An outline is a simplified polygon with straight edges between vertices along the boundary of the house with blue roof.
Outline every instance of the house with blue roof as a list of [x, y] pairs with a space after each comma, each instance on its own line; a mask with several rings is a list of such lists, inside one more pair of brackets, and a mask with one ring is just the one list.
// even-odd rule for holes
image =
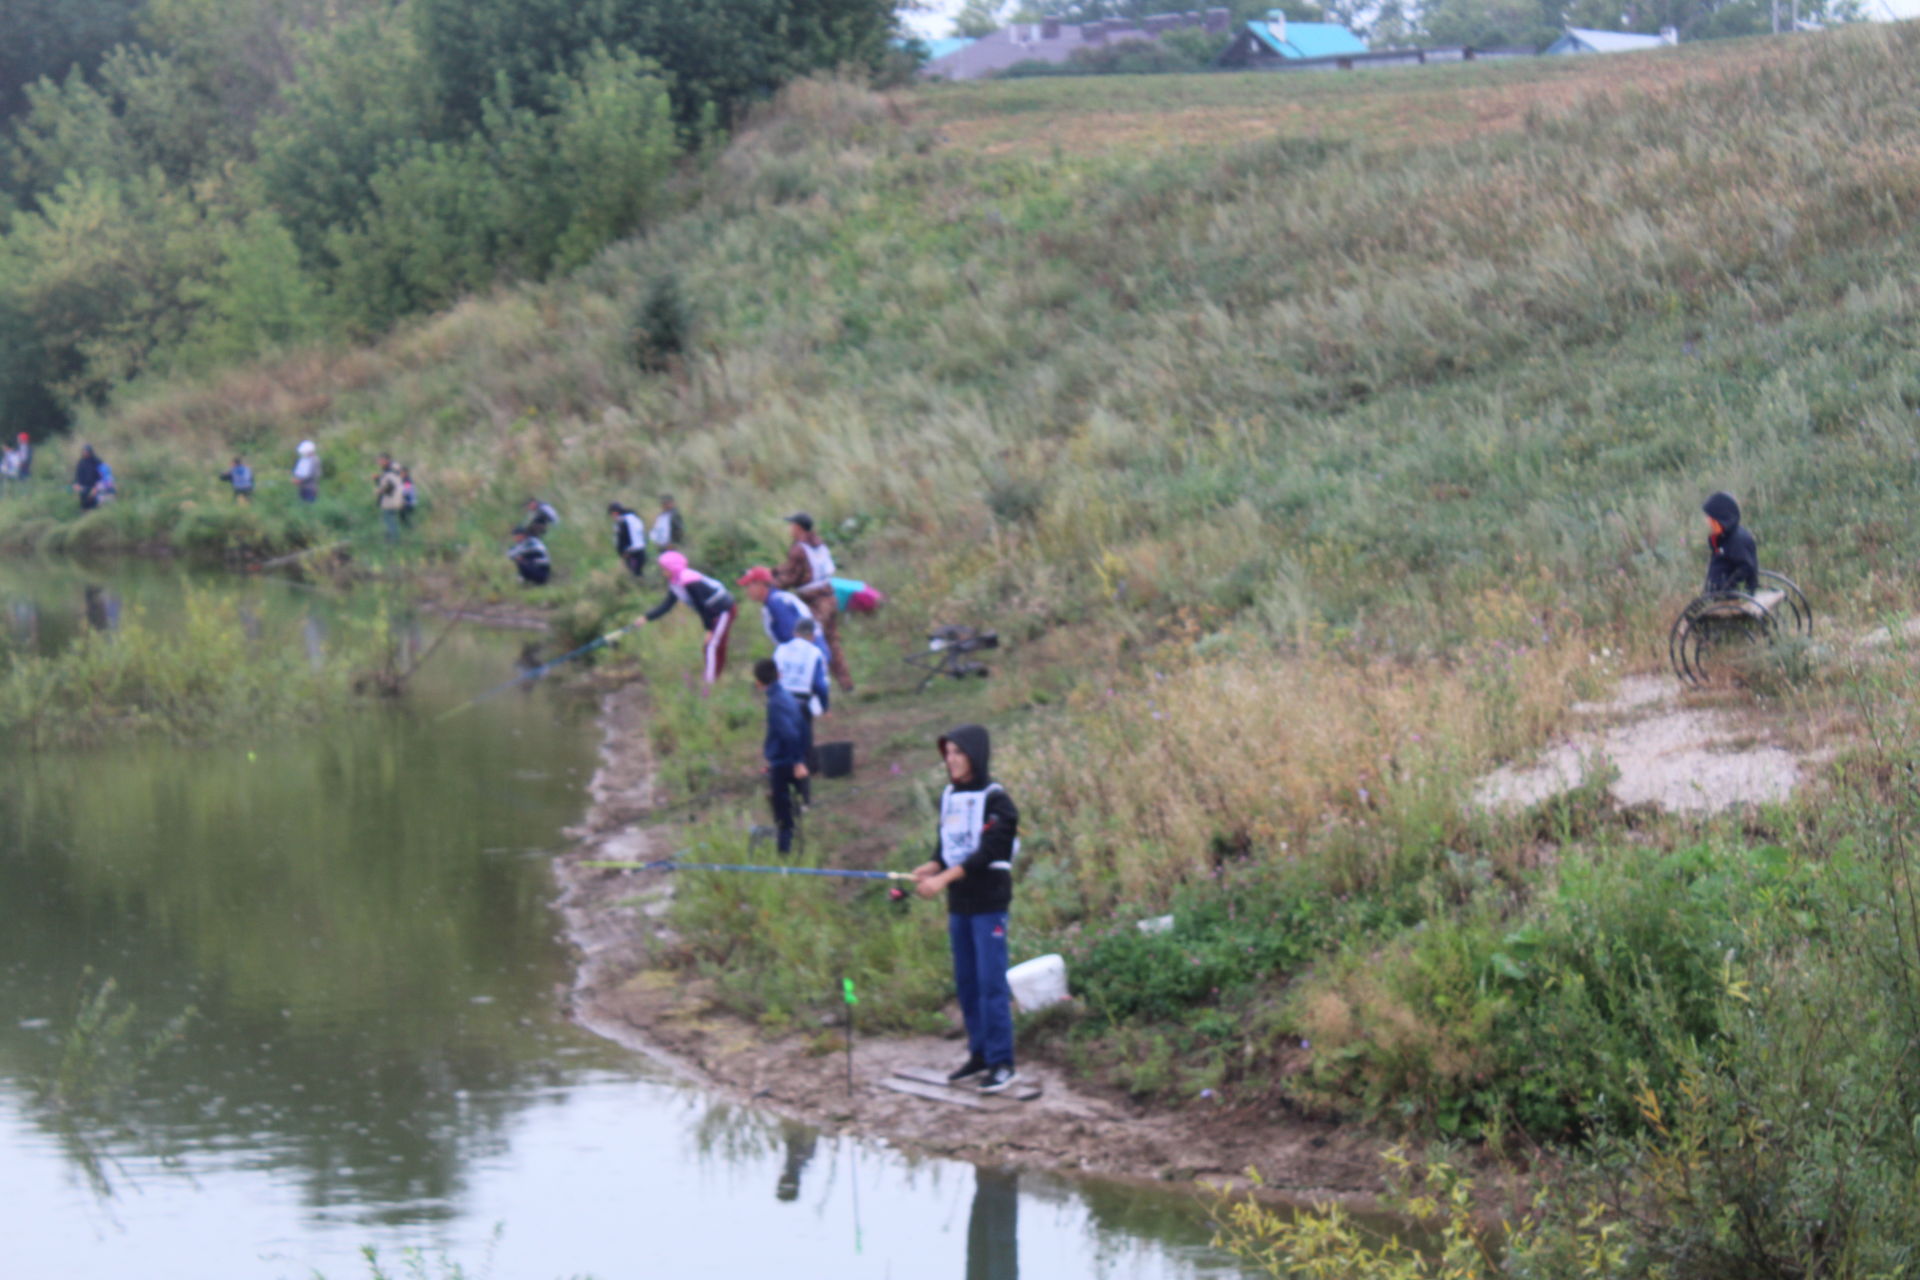
[[1368, 46], [1364, 39], [1338, 23], [1289, 21], [1282, 11], [1275, 9], [1262, 18], [1247, 21], [1217, 61], [1222, 67], [1257, 67], [1276, 63], [1338, 58], [1368, 53]]

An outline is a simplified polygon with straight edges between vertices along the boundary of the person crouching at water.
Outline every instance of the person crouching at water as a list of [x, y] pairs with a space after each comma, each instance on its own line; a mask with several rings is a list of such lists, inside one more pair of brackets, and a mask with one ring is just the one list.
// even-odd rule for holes
[[1007, 976], [1008, 960], [1007, 930], [1012, 891], [1012, 864], [1019, 850], [1018, 811], [1005, 789], [990, 778], [990, 734], [978, 724], [957, 727], [938, 740], [949, 783], [942, 795], [935, 857], [912, 871], [917, 894], [928, 899], [945, 889], [948, 899], [950, 944], [956, 989], [969, 1040], [970, 1057], [947, 1078], [955, 1084], [979, 1077], [982, 1092], [998, 1093], [1016, 1082], [1011, 997]]
[[805, 732], [798, 703], [781, 681], [779, 668], [772, 659], [761, 659], [754, 666], [754, 676], [757, 686], [767, 701], [767, 720], [763, 754], [770, 787], [770, 801], [779, 854], [791, 853], [795, 833], [794, 791], [805, 787], [809, 774], [806, 762]]
[[545, 584], [550, 580], [552, 566], [549, 553], [543, 542], [525, 526], [518, 526], [513, 531], [514, 544], [508, 555], [514, 562], [523, 582], [536, 585]]
[[739, 609], [732, 596], [721, 583], [692, 569], [681, 552], [666, 552], [659, 557], [660, 567], [668, 582], [668, 592], [659, 605], [636, 619], [633, 625], [637, 628], [663, 617], [678, 603], [685, 603], [694, 610], [707, 632], [703, 652], [703, 677], [706, 690], [710, 691], [724, 671], [728, 640]]

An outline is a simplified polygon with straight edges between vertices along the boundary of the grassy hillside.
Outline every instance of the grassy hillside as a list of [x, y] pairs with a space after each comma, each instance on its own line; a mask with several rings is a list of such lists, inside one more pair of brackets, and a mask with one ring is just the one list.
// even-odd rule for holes
[[[475, 299], [368, 350], [304, 352], [202, 382], [138, 387], [88, 430], [119, 468], [128, 500], [77, 523], [47, 494], [0, 513], [5, 541], [85, 549], [151, 541], [267, 549], [373, 528], [365, 476], [379, 447], [413, 464], [428, 504], [415, 558], [449, 569], [463, 593], [511, 591], [498, 537], [527, 493], [559, 502], [563, 582], [538, 593], [582, 632], [633, 607], [600, 544], [603, 502], [673, 489], [688, 510], [699, 564], [730, 572], [777, 549], [780, 514], [803, 505], [833, 522], [845, 565], [894, 593], [889, 629], [855, 642], [868, 665], [928, 620], [995, 619], [1010, 642], [1009, 679], [981, 697], [1012, 734], [1002, 769], [1034, 821], [1016, 950], [1067, 949], [1090, 1012], [1029, 1034], [1076, 1065], [1168, 1102], [1214, 1088], [1248, 1109], [1319, 1106], [1429, 1133], [1648, 1142], [1618, 1156], [1643, 1171], [1675, 1130], [1644, 1099], [1684, 1099], [1700, 1174], [1727, 1201], [1770, 1205], [1752, 1239], [1680, 1202], [1649, 1257], [1734, 1259], [1718, 1275], [1848, 1254], [1896, 1269], [1916, 1206], [1889, 1171], [1914, 1154], [1904, 1048], [1920, 1030], [1920, 956], [1883, 913], [1911, 870], [1896, 768], [1914, 749], [1898, 723], [1816, 805], [1707, 825], [1610, 813], [1590, 795], [1516, 820], [1471, 816], [1471, 779], [1543, 740], [1614, 661], [1651, 666], [1667, 618], [1698, 587], [1703, 495], [1729, 487], [1747, 504], [1766, 562], [1810, 585], [1828, 619], [1864, 619], [1913, 602], [1920, 283], [1920, 31], [1912, 24], [1631, 56], [1337, 76], [1045, 80], [879, 96], [844, 84], [801, 84], [712, 163], [692, 211], [559, 283]], [[728, 987], [738, 1006], [780, 1022], [846, 950], [899, 975], [890, 1016], [911, 1021], [939, 999], [935, 923], [879, 930], [834, 900], [784, 916], [747, 885], [689, 895], [680, 907], [691, 967], [793, 979]], [[235, 513], [210, 478], [236, 448], [267, 468], [307, 435], [322, 441], [336, 496], [302, 511], [283, 488]], [[656, 725], [673, 767], [746, 741], [752, 714], [737, 687], [714, 713], [660, 680]], [[647, 300], [685, 299], [685, 354], [636, 347]], [[1829, 1129], [1782, 1109], [1792, 1071], [1827, 1073]], [[1794, 1163], [1836, 1174], [1851, 1226], [1821, 1235], [1836, 1208]], [[1107, 925], [1173, 907], [1182, 923], [1159, 940]], [[1837, 1009], [1858, 1029], [1843, 1068], [1819, 1046]], [[1759, 1114], [1775, 1125], [1764, 1161], [1731, 1118]], [[1904, 707], [1900, 687], [1867, 691], [1864, 705]], [[768, 926], [739, 936], [743, 905]]]

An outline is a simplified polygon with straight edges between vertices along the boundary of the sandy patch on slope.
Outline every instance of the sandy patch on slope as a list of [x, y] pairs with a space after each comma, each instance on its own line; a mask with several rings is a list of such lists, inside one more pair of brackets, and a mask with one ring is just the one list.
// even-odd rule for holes
[[1758, 738], [1751, 722], [1723, 711], [1681, 707], [1678, 686], [1667, 677], [1626, 677], [1608, 702], [1575, 704], [1574, 712], [1595, 719], [1610, 718], [1613, 722], [1578, 731], [1530, 764], [1506, 766], [1485, 777], [1476, 788], [1474, 801], [1477, 807], [1497, 811], [1522, 809], [1579, 787], [1597, 772], [1617, 772], [1607, 791], [1617, 804], [1628, 807], [1650, 805], [1672, 812], [1702, 813], [1781, 801], [1789, 796], [1801, 779], [1802, 760], [1787, 748]]

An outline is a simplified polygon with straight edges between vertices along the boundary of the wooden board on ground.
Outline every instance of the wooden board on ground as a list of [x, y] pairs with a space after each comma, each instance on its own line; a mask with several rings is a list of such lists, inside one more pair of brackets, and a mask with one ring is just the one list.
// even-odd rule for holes
[[877, 1081], [881, 1086], [892, 1091], [978, 1111], [991, 1112], [1017, 1108], [1019, 1104], [996, 1096], [982, 1096], [975, 1091], [893, 1077]]
[[956, 1086], [948, 1083], [945, 1073], [933, 1068], [909, 1068], [896, 1069], [894, 1076], [899, 1079], [933, 1087], [975, 1102], [992, 1103], [1007, 1101], [1027, 1102], [1042, 1096], [1042, 1086], [1031, 1078], [1020, 1079], [1010, 1088], [998, 1094], [981, 1094], [975, 1083], [971, 1082]]

